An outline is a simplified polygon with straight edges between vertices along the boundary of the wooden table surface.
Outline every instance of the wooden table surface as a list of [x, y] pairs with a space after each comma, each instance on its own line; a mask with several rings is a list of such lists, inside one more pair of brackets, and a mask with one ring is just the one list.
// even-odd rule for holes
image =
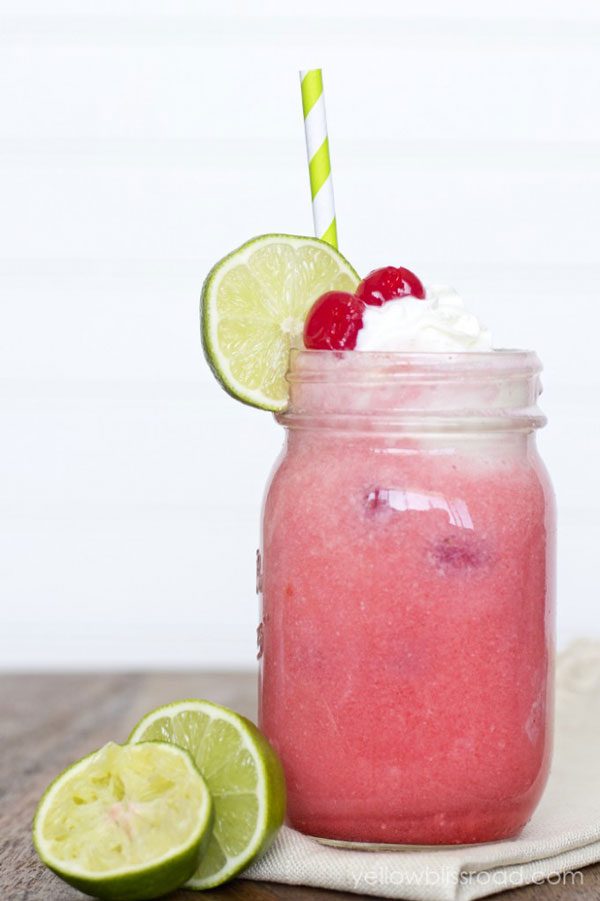
[[[49, 780], [70, 763], [109, 740], [123, 741], [139, 718], [153, 707], [181, 698], [204, 697], [229, 706], [250, 717], [255, 718], [255, 678], [252, 674], [169, 673], [165, 674], [122, 674], [0, 675], [0, 901], [83, 901], [85, 896], [63, 883], [40, 864], [31, 846], [30, 827], [36, 803]], [[180, 891], [170, 896], [171, 901], [198, 901], [202, 897], [219, 901], [343, 901], [355, 901], [359, 895], [292, 886], [237, 880], [219, 889], [202, 893]], [[495, 895], [498, 901], [571, 901], [577, 899], [600, 901], [600, 864], [581, 871], [582, 881], [572, 885], [548, 884], [527, 887]]]

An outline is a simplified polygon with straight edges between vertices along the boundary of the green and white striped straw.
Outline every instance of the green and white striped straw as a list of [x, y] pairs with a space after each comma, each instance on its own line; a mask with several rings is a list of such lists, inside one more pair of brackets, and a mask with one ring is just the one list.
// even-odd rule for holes
[[335, 211], [325, 107], [321, 68], [300, 71], [301, 89], [312, 204], [315, 235], [328, 243], [337, 249], [337, 229]]

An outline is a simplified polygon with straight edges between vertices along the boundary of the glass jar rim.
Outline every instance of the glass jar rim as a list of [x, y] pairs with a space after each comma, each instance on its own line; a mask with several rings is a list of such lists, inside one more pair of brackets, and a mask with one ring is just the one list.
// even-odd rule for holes
[[291, 349], [287, 376], [288, 382], [301, 381], [330, 381], [347, 376], [357, 376], [368, 381], [373, 380], [430, 376], [462, 378], [469, 374], [481, 378], [522, 378], [542, 372], [542, 364], [536, 353], [531, 350], [500, 348], [489, 351], [436, 352], [432, 351], [342, 351], [299, 349]]
[[275, 416], [285, 427], [306, 428], [318, 427], [398, 431], [529, 431], [545, 424], [546, 419], [537, 406], [537, 399], [541, 390], [539, 374], [543, 366], [534, 351], [505, 349], [497, 351], [455, 352], [407, 352], [304, 350], [292, 350], [287, 378], [290, 388], [289, 406]]

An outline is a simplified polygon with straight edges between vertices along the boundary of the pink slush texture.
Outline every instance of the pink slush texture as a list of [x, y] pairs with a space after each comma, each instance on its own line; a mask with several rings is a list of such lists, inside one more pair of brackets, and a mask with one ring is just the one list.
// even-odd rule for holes
[[310, 835], [349, 841], [429, 844], [480, 843], [515, 835], [530, 818], [546, 781], [550, 754], [553, 605], [553, 511], [551, 489], [535, 451], [524, 436], [498, 437], [493, 451], [446, 448], [446, 452], [418, 453], [408, 444], [304, 432], [290, 436], [289, 450], [271, 484], [264, 515], [261, 725], [282, 756], [287, 778], [290, 825]]

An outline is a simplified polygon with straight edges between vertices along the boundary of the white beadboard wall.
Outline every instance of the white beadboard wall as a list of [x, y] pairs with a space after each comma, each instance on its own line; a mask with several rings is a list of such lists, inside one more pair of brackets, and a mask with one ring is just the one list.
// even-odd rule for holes
[[593, 0], [488, 0], [369, 0], [234, 3], [223, 0], [3, 0], [0, 17], [0, 667], [243, 667], [255, 660], [254, 562], [262, 488], [282, 439], [271, 417], [238, 405], [219, 390], [200, 354], [197, 305], [202, 278], [213, 261], [250, 236], [266, 231], [311, 232], [297, 69], [324, 66], [341, 247], [361, 271], [390, 262], [407, 265], [428, 280], [452, 282], [493, 331], [498, 345], [533, 346], [546, 364], [543, 404], [551, 422], [539, 440], [555, 482], [559, 508], [559, 640], [600, 633], [598, 586], [600, 329], [600, 6]]

